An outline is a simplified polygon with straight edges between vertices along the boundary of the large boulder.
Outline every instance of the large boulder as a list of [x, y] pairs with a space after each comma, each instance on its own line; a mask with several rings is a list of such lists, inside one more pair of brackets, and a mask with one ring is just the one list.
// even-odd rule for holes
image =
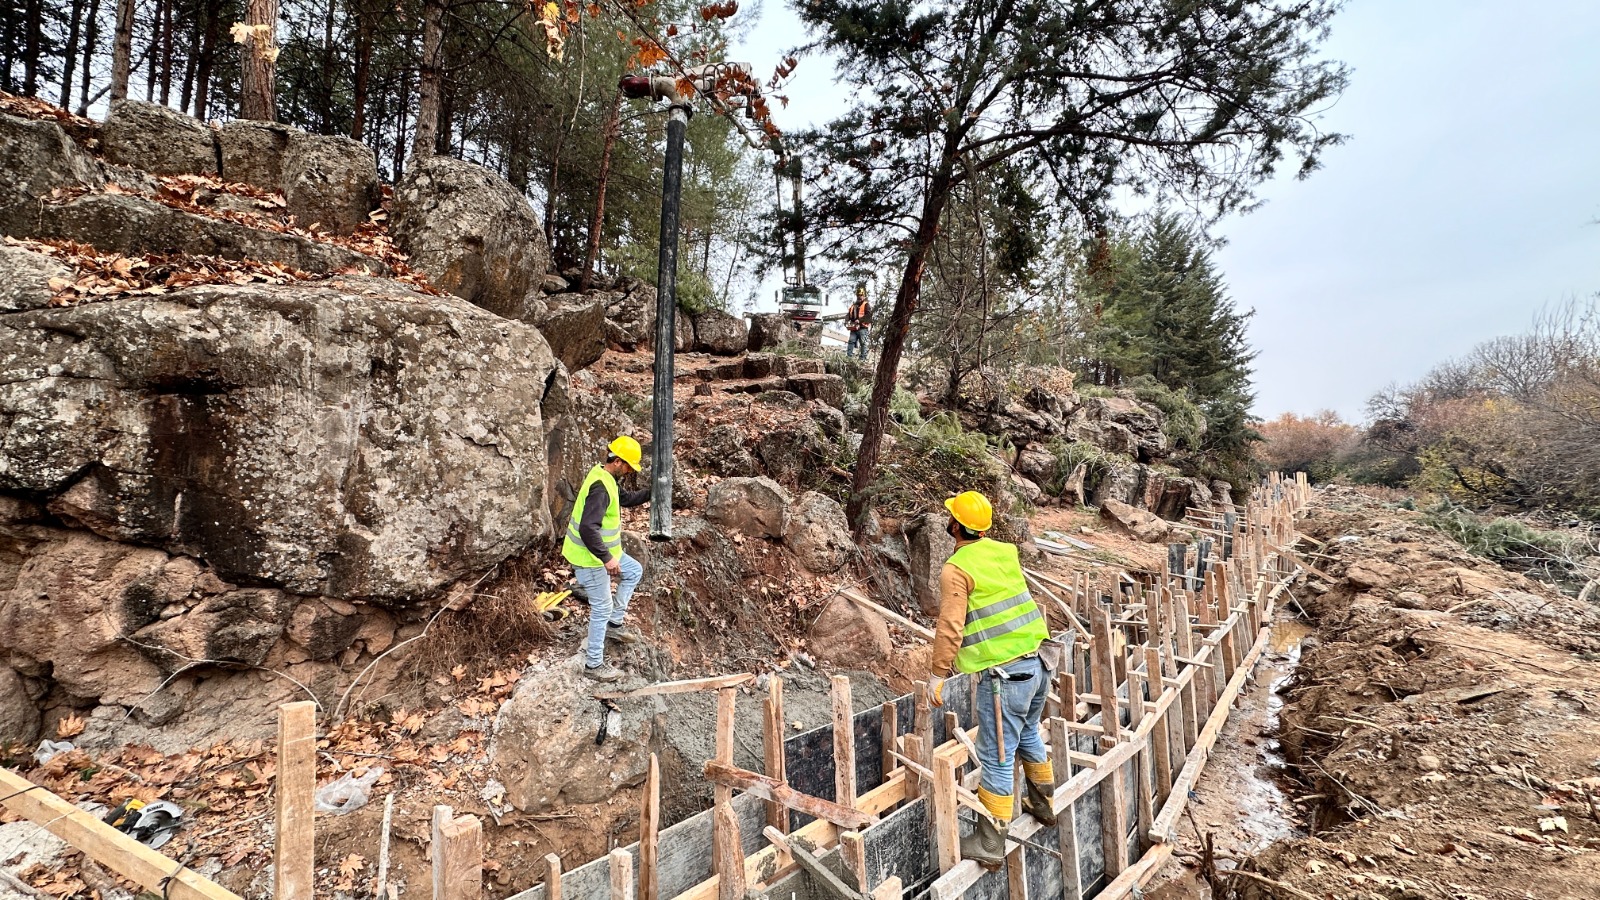
[[[346, 236], [368, 221], [368, 216], [381, 200], [380, 184], [374, 151], [362, 142], [340, 136], [315, 135], [297, 131], [292, 134], [281, 160], [281, 175], [287, 210], [303, 228], [319, 223], [323, 230]], [[530, 280], [530, 288], [540, 283], [548, 257], [547, 252], [536, 265], [539, 270]], [[529, 209], [527, 216], [542, 248], [543, 234]], [[492, 252], [487, 243], [482, 249], [486, 253]], [[484, 267], [489, 268], [494, 264], [486, 261]]]
[[1082, 422], [1098, 427], [1087, 430], [1090, 435], [1099, 434], [1100, 440], [1093, 437], [1074, 439], [1087, 439], [1113, 452], [1126, 453], [1145, 461], [1155, 460], [1165, 456], [1171, 449], [1170, 441], [1163, 430], [1164, 417], [1158, 409], [1124, 396], [1088, 398], [1074, 414], [1071, 430], [1075, 433], [1082, 431]]
[[193, 118], [162, 105], [129, 99], [112, 102], [109, 115], [101, 129], [102, 154], [109, 163], [128, 166], [157, 175], [212, 175], [218, 172], [216, 140], [211, 129]]
[[0, 233], [21, 237], [32, 236], [38, 228], [41, 217], [40, 202], [56, 191], [96, 190], [104, 184], [99, 163], [74, 143], [57, 123], [22, 118], [0, 113], [0, 171], [6, 174], [0, 181]]
[[570, 372], [577, 372], [597, 362], [606, 350], [605, 325], [606, 306], [601, 298], [581, 295], [569, 295], [550, 301], [544, 314], [536, 324], [556, 356]]
[[725, 477], [748, 476], [757, 470], [756, 460], [746, 445], [745, 432], [737, 425], [725, 424], [710, 429], [698, 443], [692, 452], [691, 458], [699, 467], [712, 474]]
[[480, 166], [441, 155], [415, 161], [396, 190], [390, 216], [391, 233], [398, 247], [410, 255], [415, 266], [429, 275], [433, 285], [501, 316], [517, 318], [523, 315], [523, 302], [530, 290], [541, 284], [550, 260], [548, 244], [539, 221], [525, 198], [503, 178]]
[[789, 316], [783, 313], [756, 313], [751, 315], [748, 333], [747, 349], [752, 353], [770, 350], [798, 335]]
[[784, 526], [784, 540], [797, 560], [808, 570], [816, 574], [833, 574], [847, 563], [855, 548], [844, 509], [833, 499], [814, 491], [808, 491], [800, 497], [793, 507]]
[[[221, 162], [221, 176], [225, 181], [243, 183], [271, 192], [284, 191], [284, 157], [291, 139], [299, 131], [283, 124], [240, 119], [225, 123], [217, 133]], [[301, 220], [308, 224], [314, 220]]]
[[867, 612], [855, 603], [843, 597], [835, 597], [829, 602], [810, 630], [809, 643], [820, 659], [836, 667], [869, 669], [887, 661], [893, 651], [893, 644], [887, 625], [881, 617]]
[[722, 356], [733, 356], [745, 352], [748, 339], [747, 327], [743, 319], [719, 310], [709, 310], [692, 315], [695, 339], [694, 344], [696, 350]]
[[804, 399], [817, 401], [827, 406], [842, 409], [845, 397], [845, 385], [841, 376], [828, 374], [801, 374], [789, 377], [786, 382], [787, 388]]
[[[622, 286], [622, 290], [601, 293], [606, 305], [606, 340], [629, 352], [652, 344], [657, 314], [657, 293], [654, 286], [631, 280]], [[681, 342], [685, 335], [692, 341], [693, 329], [680, 327], [688, 318], [681, 317], [675, 320], [675, 343]]]
[[[818, 426], [808, 420], [795, 427], [777, 429], [764, 432], [756, 441], [755, 452], [767, 474], [782, 484], [798, 484], [800, 479], [813, 466], [813, 459], [824, 447]], [[758, 399], [771, 396], [763, 393]]]
[[942, 514], [926, 513], [914, 520], [909, 529], [909, 549], [912, 586], [919, 608], [928, 616], [937, 617], [940, 606], [939, 579], [943, 566], [955, 549], [955, 542], [946, 529], [948, 517]]
[[1100, 513], [1102, 518], [1112, 523], [1136, 539], [1148, 543], [1163, 543], [1171, 536], [1171, 528], [1164, 520], [1150, 512], [1138, 509], [1128, 504], [1116, 500], [1108, 499], [1101, 504]]
[[225, 578], [279, 586], [294, 592], [395, 602], [427, 595], [468, 572], [491, 566], [551, 531], [544, 497], [546, 467], [540, 401], [556, 363], [538, 332], [451, 298], [425, 296], [377, 279], [351, 278], [315, 285], [194, 287], [162, 294], [0, 316], [0, 420], [7, 421], [7, 439], [0, 446], [0, 489], [46, 499], [56, 513], [109, 538], [205, 559]]
[[0, 313], [41, 308], [50, 305], [54, 292], [49, 285], [52, 279], [74, 280], [74, 272], [52, 258], [33, 252], [0, 244]]
[[1131, 461], [1114, 461], [1108, 465], [1096, 484], [1092, 492], [1092, 503], [1097, 506], [1103, 506], [1109, 499], [1132, 505], [1138, 503], [1141, 497], [1148, 470], [1145, 466]]
[[734, 477], [715, 482], [708, 491], [705, 514], [706, 520], [722, 527], [756, 537], [779, 538], [783, 537], [791, 503], [791, 495], [780, 485], [767, 477]]

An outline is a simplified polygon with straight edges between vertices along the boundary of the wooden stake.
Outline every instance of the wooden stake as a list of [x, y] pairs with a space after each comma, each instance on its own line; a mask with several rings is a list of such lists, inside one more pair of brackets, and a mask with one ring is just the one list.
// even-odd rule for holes
[[951, 755], [935, 752], [933, 760], [933, 821], [938, 868], [941, 874], [948, 872], [960, 861], [960, 835], [956, 789], [956, 766]]
[[[1079, 853], [1076, 820], [1073, 806], [1069, 804], [1056, 810], [1058, 817], [1057, 832], [1063, 890], [1063, 900], [1082, 900], [1083, 887], [1079, 865]], [[1058, 718], [1049, 721], [1047, 726], [1054, 761], [1055, 788], [1060, 789], [1071, 777], [1071, 766], [1067, 761], [1067, 753], [1070, 748], [1070, 735], [1066, 720]]]
[[1102, 729], [1104, 733], [1101, 746], [1108, 747], [1117, 744], [1120, 727], [1120, 719], [1112, 653], [1112, 628], [1108, 612], [1102, 608], [1095, 608], [1091, 619], [1094, 629], [1094, 640], [1092, 644], [1094, 688], [1101, 700]]
[[737, 819], [730, 802], [716, 805], [713, 812], [714, 840], [714, 869], [719, 877], [718, 890], [718, 900], [746, 900], [744, 860]]
[[[719, 688], [715, 740], [715, 761], [730, 768], [733, 768], [736, 688]], [[715, 784], [714, 789], [714, 805], [717, 810], [730, 807], [734, 788], [725, 784]], [[719, 815], [713, 815], [713, 843], [722, 841], [725, 837], [721, 832], [723, 818]], [[719, 851], [714, 857], [714, 862], [721, 864], [722, 856]], [[716, 868], [717, 875], [727, 875], [726, 869]], [[736, 867], [742, 871], [742, 852]]]
[[610, 900], [634, 900], [634, 885], [633, 858], [625, 849], [617, 848], [609, 853]]
[[851, 831], [840, 834], [840, 851], [846, 870], [852, 876], [857, 891], [863, 894], [868, 894], [866, 861], [863, 837], [859, 832]]
[[547, 854], [544, 858], [545, 868], [544, 879], [545, 889], [545, 900], [562, 900], [562, 890], [561, 879], [562, 869], [560, 857], [555, 854]]
[[276, 821], [274, 851], [274, 896], [280, 900], [311, 900], [314, 882], [314, 866], [313, 797], [316, 785], [315, 764], [315, 726], [316, 704], [310, 700], [284, 704], [279, 707], [277, 764], [275, 793]]
[[882, 707], [882, 719], [880, 729], [883, 778], [889, 777], [898, 765], [893, 756], [898, 735], [898, 707], [896, 701], [891, 700], [884, 703]]
[[378, 862], [376, 900], [388, 900], [388, 877], [390, 842], [390, 835], [395, 795], [391, 792], [385, 796], [384, 813], [381, 825]]
[[[1161, 720], [1151, 729], [1149, 738], [1152, 751], [1152, 770], [1154, 776], [1157, 806], [1165, 802], [1170, 790], [1172, 780], [1170, 747], [1170, 730], [1167, 723], [1171, 714], [1170, 710], [1160, 714]], [[1162, 668], [1159, 650], [1155, 647], [1145, 647], [1146, 671], [1152, 673], [1151, 685], [1160, 687]], [[1152, 692], [1158, 696], [1172, 688], [1163, 688], [1159, 691], [1152, 687]]]
[[[917, 739], [916, 761], [925, 768], [931, 768], [931, 755], [933, 751], [933, 721], [928, 686], [925, 681], [918, 681], [913, 684], [913, 705], [914, 713], [913, 730]], [[932, 783], [919, 778], [914, 795], [926, 798], [932, 798]]]
[[1105, 866], [1108, 876], [1113, 877], [1122, 872], [1127, 865], [1128, 855], [1128, 830], [1126, 810], [1126, 792], [1123, 767], [1119, 763], [1100, 783], [1102, 842], [1104, 848]]
[[852, 700], [850, 682], [848, 676], [836, 675], [831, 678], [832, 696], [833, 732], [836, 802], [845, 807], [854, 807], [856, 800], [856, 775]]
[[863, 828], [877, 820], [871, 815], [843, 805], [796, 791], [788, 785], [765, 776], [713, 761], [707, 761], [704, 771], [706, 779], [721, 787], [740, 790], [766, 800], [777, 802], [814, 818], [823, 819], [845, 828]]
[[[775, 675], [769, 678], [768, 696], [763, 702], [763, 738], [765, 775], [781, 783], [786, 782], [786, 759], [784, 749], [783, 683], [781, 678]], [[766, 803], [766, 823], [785, 835], [790, 829], [789, 809], [773, 800]], [[647, 895], [641, 900], [656, 900]]]
[[640, 821], [638, 880], [640, 900], [657, 900], [659, 892], [659, 880], [658, 865], [660, 817], [660, 776], [658, 756], [651, 753], [643, 797]]
[[482, 872], [483, 860], [481, 823], [476, 817], [469, 815], [454, 817], [450, 806], [438, 805], [433, 808], [431, 853], [434, 900], [479, 900], [482, 893]]

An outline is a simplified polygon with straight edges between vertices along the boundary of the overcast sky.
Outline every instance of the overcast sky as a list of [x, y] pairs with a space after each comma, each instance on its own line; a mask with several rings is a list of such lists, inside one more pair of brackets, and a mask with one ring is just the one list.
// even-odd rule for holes
[[[1257, 413], [1265, 417], [1330, 408], [1359, 421], [1367, 396], [1390, 382], [1413, 380], [1437, 363], [1493, 336], [1522, 331], [1538, 309], [1600, 290], [1600, 138], [1600, 2], [1543, 0], [1517, 4], [1484, 0], [1354, 0], [1336, 17], [1326, 52], [1354, 69], [1350, 89], [1324, 114], [1321, 127], [1351, 135], [1348, 143], [1327, 153], [1322, 169], [1305, 182], [1283, 177], [1260, 190], [1267, 203], [1253, 213], [1224, 220], [1215, 231], [1228, 241], [1217, 258], [1237, 304], [1256, 312], [1250, 331], [1256, 362]], [[781, 127], [792, 129], [824, 121], [847, 102], [826, 59], [807, 58], [787, 92], [792, 105], [774, 113]], [[777, 0], [765, 0], [737, 52], [765, 73], [800, 38], [798, 20]]]

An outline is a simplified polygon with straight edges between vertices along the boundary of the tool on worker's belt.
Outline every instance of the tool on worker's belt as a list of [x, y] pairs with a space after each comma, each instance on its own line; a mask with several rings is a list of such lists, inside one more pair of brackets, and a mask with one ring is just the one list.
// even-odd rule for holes
[[544, 592], [540, 593], [534, 600], [535, 605], [545, 620], [550, 621], [559, 621], [568, 617], [572, 611], [561, 603], [573, 594], [569, 589], [564, 591]]
[[602, 745], [608, 734], [614, 731], [620, 731], [621, 725], [621, 717], [619, 709], [612, 700], [601, 698], [600, 702], [602, 706], [602, 716], [595, 740], [597, 746]]
[[1001, 696], [1001, 683], [1003, 671], [999, 670], [992, 670], [990, 674], [991, 689], [995, 719], [995, 726], [998, 756], [998, 760], [1001, 765], [1008, 765], [1006, 751], [1004, 729], [1003, 702]]
[[145, 802], [130, 798], [106, 814], [103, 821], [125, 834], [154, 849], [158, 849], [170, 840], [173, 833], [180, 827], [183, 810], [175, 804], [165, 801]]

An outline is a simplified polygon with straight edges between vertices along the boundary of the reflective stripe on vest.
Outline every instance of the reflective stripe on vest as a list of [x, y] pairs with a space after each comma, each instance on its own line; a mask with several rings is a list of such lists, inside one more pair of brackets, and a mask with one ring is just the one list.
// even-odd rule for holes
[[1014, 545], [983, 538], [958, 548], [948, 561], [972, 578], [974, 586], [969, 596], [961, 646], [956, 656], [956, 668], [963, 672], [977, 672], [1035, 651], [1048, 636], [1048, 628], [1041, 611], [1030, 595], [1023, 577], [1017, 550]]
[[577, 494], [563, 545], [563, 557], [574, 566], [591, 568], [603, 566], [606, 562], [593, 554], [583, 542], [580, 529], [583, 511], [587, 503], [589, 491], [598, 486], [606, 491], [608, 504], [600, 526], [601, 542], [611, 559], [620, 557], [621, 540], [620, 507], [618, 489], [614, 477], [601, 466], [596, 465], [585, 479]]

